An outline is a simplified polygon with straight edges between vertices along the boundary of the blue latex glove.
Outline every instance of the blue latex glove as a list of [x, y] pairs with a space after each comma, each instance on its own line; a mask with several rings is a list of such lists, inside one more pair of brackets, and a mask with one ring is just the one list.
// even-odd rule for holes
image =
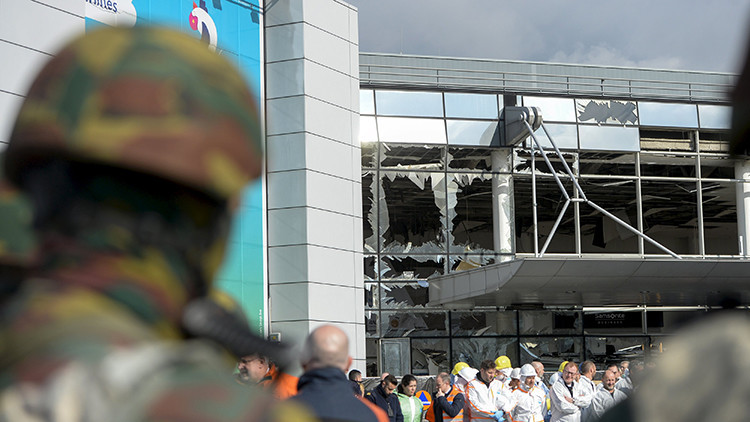
[[505, 420], [503, 411], [496, 411], [493, 416], [496, 421], [498, 422], [502, 422]]

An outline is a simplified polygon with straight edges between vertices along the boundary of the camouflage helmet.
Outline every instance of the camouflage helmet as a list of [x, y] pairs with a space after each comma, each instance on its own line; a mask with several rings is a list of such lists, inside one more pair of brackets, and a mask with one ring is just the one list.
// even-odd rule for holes
[[105, 27], [94, 31], [71, 42], [43, 68], [32, 85], [15, 123], [6, 153], [5, 173], [12, 182], [18, 183], [24, 172], [38, 161], [60, 156], [72, 161], [102, 164], [152, 175], [187, 186], [222, 199], [229, 199], [240, 193], [247, 182], [260, 174], [262, 164], [260, 123], [253, 97], [240, 73], [228, 60], [209, 50], [205, 44], [176, 30], [148, 27], [122, 28]]

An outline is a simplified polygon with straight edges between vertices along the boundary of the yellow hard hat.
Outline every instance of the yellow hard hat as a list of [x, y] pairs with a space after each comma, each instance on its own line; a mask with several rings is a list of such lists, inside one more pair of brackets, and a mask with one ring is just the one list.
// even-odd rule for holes
[[563, 361], [560, 365], [558, 371], [562, 373], [565, 367], [569, 362], [570, 361]]
[[496, 367], [499, 371], [500, 370], [508, 368], [512, 368], [512, 365], [510, 360], [507, 356], [503, 355], [504, 356], [499, 356], [495, 361]]
[[458, 362], [454, 367], [451, 373], [453, 375], [458, 375], [461, 370], [465, 368], [468, 368], [469, 366], [467, 363], [463, 362]]

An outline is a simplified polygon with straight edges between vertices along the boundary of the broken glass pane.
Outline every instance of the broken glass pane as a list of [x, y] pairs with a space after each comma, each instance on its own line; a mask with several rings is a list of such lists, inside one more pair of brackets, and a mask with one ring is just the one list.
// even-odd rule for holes
[[[532, 197], [532, 178], [515, 176], [514, 183], [516, 253], [534, 253], [534, 227]], [[555, 180], [550, 177], [537, 177], [536, 184], [538, 237], [538, 245], [540, 253], [566, 201]], [[574, 207], [570, 203], [558, 227], [546, 252], [551, 253], [575, 253], [575, 232]], [[568, 179], [562, 179], [563, 186], [570, 196], [573, 197], [573, 183]]]
[[378, 311], [370, 310], [365, 310], [366, 337], [379, 337]]
[[377, 167], [377, 157], [378, 143], [366, 143], [361, 145], [362, 164], [361, 165], [363, 169], [373, 168]]
[[576, 104], [577, 114], [579, 122], [587, 123], [608, 124], [637, 124], [638, 120], [637, 115], [636, 103], [632, 101], [577, 99]]
[[583, 355], [583, 339], [579, 337], [528, 337], [520, 339], [521, 359], [519, 365], [530, 363], [534, 360], [539, 360], [547, 367], [558, 368], [561, 361], [570, 361], [581, 362]]
[[694, 131], [667, 129], [651, 129], [641, 128], [639, 132], [641, 150], [646, 151], [682, 151], [686, 152], [695, 151], [695, 140]]
[[[366, 370], [362, 373], [367, 377], [379, 377], [380, 375], [377, 365], [378, 343], [378, 338], [366, 338], [365, 342], [366, 348]], [[358, 369], [357, 367], [352, 369]]]
[[731, 182], [722, 183], [703, 181], [702, 188], [705, 252], [708, 255], [735, 255], [739, 253], [736, 194], [736, 184]]
[[450, 180], [457, 186], [456, 197], [456, 205], [449, 210], [449, 215], [451, 226], [451, 241], [450, 251], [462, 253], [494, 253], [493, 228], [492, 179], [492, 174], [450, 174]]
[[583, 325], [580, 311], [539, 311], [519, 311], [520, 325], [520, 334], [525, 335], [554, 334], [581, 334]]
[[444, 173], [424, 173], [410, 172], [406, 174], [381, 171], [382, 195], [383, 202], [380, 203], [380, 234], [383, 238], [383, 247], [381, 252], [414, 253], [432, 253], [445, 252], [445, 190]]
[[451, 313], [451, 336], [482, 336], [505, 335], [512, 335], [516, 333], [517, 328], [516, 315], [516, 311], [495, 311], [473, 312], [455, 311]]
[[417, 337], [448, 336], [447, 319], [447, 312], [387, 312], [383, 311], [381, 328], [382, 330], [382, 337]]
[[[580, 209], [581, 253], [638, 253], [639, 251], [637, 235], [612, 219], [586, 204], [581, 204]], [[636, 189], [637, 180], [609, 179], [581, 179], [579, 182], [587, 198], [632, 227], [637, 229], [638, 223], [638, 217]]]
[[[470, 270], [479, 267], [493, 264], [499, 261], [502, 255], [498, 254], [485, 255], [469, 254], [463, 254], [459, 255], [450, 255], [450, 263], [449, 272]], [[512, 253], [504, 256], [508, 257], [512, 257]]]
[[450, 372], [451, 368], [448, 359], [449, 341], [447, 338], [439, 339], [425, 339], [411, 338], [411, 366], [413, 375], [432, 375], [444, 372]]
[[502, 355], [508, 356], [513, 364], [519, 362], [518, 357], [518, 343], [515, 337], [510, 338], [506, 337], [490, 338], [452, 338], [452, 363], [465, 362], [473, 368], [478, 368], [481, 362], [488, 359], [493, 360]]
[[596, 363], [604, 363], [619, 362], [624, 360], [645, 359], [644, 350], [648, 347], [649, 343], [648, 337], [586, 337], [586, 358]]
[[603, 175], [626, 176], [635, 176], [635, 154], [631, 153], [603, 152], [579, 152], [579, 166], [581, 175]]
[[417, 307], [423, 308], [427, 305], [429, 298], [427, 287], [423, 287], [416, 283], [383, 283], [381, 286], [382, 291], [381, 302], [381, 308], [386, 309], [414, 308]]
[[378, 238], [375, 229], [378, 225], [377, 216], [377, 201], [376, 203], [377, 179], [374, 172], [364, 172], [362, 178], [362, 202], [363, 230], [364, 248], [366, 252], [373, 253], [377, 253]]
[[377, 262], [377, 257], [373, 256], [364, 256], [364, 275], [366, 281], [373, 280], [377, 280], [378, 274], [376, 266]]
[[365, 283], [365, 309], [377, 309], [379, 306], [379, 283]]
[[640, 158], [641, 164], [641, 176], [674, 177], [696, 177], [696, 158], [692, 155], [668, 154], [648, 154], [642, 153]]
[[[695, 182], [661, 182], [642, 180], [641, 184], [644, 233], [677, 254], [699, 254], [698, 246], [697, 201], [697, 187]], [[644, 242], [646, 253], [653, 253], [662, 254], [665, 253], [648, 242]]]
[[444, 274], [445, 256], [382, 256], [381, 279], [400, 280], [411, 280], [426, 279], [434, 275], [440, 275]]
[[734, 162], [727, 156], [712, 156], [701, 155], [701, 178], [722, 179], [735, 179]]
[[[531, 174], [531, 151], [517, 148], [514, 151], [514, 173]], [[534, 155], [535, 175], [553, 175], [539, 150]], [[547, 157], [558, 175], [567, 176], [565, 168], [560, 159], [554, 151], [547, 151]], [[577, 169], [577, 154], [573, 153], [563, 153], [562, 154], [571, 170], [575, 173]]]
[[408, 170], [412, 171], [429, 170], [442, 170], [444, 167], [444, 154], [445, 148], [437, 146], [413, 145], [381, 144], [381, 168], [391, 168]]
[[453, 147], [448, 147], [448, 168], [452, 170], [471, 171], [492, 171], [492, 160], [491, 156], [493, 149], [489, 148], [481, 148], [463, 147], [459, 148]]

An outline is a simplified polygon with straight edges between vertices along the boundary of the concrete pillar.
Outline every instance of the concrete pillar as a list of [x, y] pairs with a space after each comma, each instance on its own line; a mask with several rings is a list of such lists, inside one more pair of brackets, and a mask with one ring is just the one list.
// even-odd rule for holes
[[365, 371], [365, 341], [362, 220], [361, 153], [358, 137], [359, 127], [359, 62], [357, 9], [337, 0], [280, 0], [265, 3], [266, 64], [268, 251], [270, 330], [282, 334], [282, 340], [301, 344], [308, 333], [317, 326], [330, 323], [341, 327], [349, 336], [354, 368]]
[[[750, 212], [750, 182], [745, 182], [736, 184], [736, 204], [738, 224], [739, 248], [740, 255], [747, 257], [750, 255], [750, 215], [747, 214]], [[735, 179], [750, 180], [750, 160], [735, 162]]]
[[[491, 156], [493, 176], [492, 183], [493, 227], [493, 233], [494, 247], [495, 251], [499, 253], [510, 254], [514, 253], [513, 242], [513, 206], [514, 202], [513, 187], [513, 182], [511, 174], [512, 158], [512, 151], [510, 148], [494, 149]], [[513, 259], [510, 256], [504, 256], [499, 259], [503, 261]]]

